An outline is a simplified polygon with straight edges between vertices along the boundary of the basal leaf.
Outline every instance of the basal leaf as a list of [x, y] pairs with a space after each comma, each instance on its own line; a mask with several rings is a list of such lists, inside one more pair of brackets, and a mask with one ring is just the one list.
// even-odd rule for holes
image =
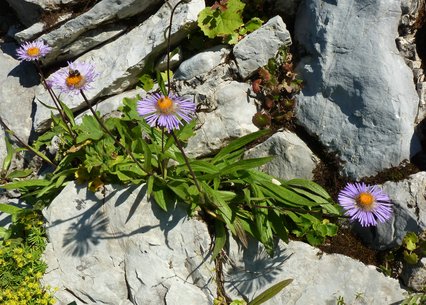
[[6, 147], [6, 154], [5, 158], [3, 162], [2, 169], [3, 171], [7, 171], [9, 168], [11, 164], [13, 158], [14, 150], [8, 135], [6, 135], [4, 136]]
[[286, 182], [286, 185], [290, 187], [302, 188], [307, 190], [317, 195], [322, 197], [328, 201], [329, 201], [333, 200], [326, 190], [316, 183], [312, 181], [303, 179], [293, 179]]
[[266, 130], [260, 130], [256, 132], [247, 135], [232, 141], [225, 147], [219, 151], [219, 153], [212, 159], [212, 163], [214, 164], [221, 160], [226, 156], [232, 152], [241, 148], [259, 138], [269, 133], [270, 133], [270, 131], [265, 129]]
[[8, 204], [4, 204], [0, 203], [0, 212], [1, 212], [12, 215], [15, 214], [19, 213], [25, 209], [21, 208]]
[[6, 178], [11, 179], [20, 178], [24, 178], [29, 176], [33, 171], [32, 169], [26, 169], [22, 170], [15, 170], [6, 175]]
[[215, 239], [214, 246], [212, 254], [212, 260], [214, 260], [221, 251], [225, 245], [227, 240], [226, 235], [226, 229], [223, 223], [219, 221], [215, 221]]
[[248, 305], [259, 305], [264, 303], [276, 295], [293, 281], [292, 279], [286, 279], [272, 286], [263, 292], [258, 296], [247, 304]]
[[0, 185], [0, 189], [2, 188], [7, 190], [18, 189], [25, 189], [35, 187], [42, 187], [48, 185], [49, 185], [50, 181], [43, 179], [32, 179], [28, 180], [18, 181], [8, 183], [6, 184]]

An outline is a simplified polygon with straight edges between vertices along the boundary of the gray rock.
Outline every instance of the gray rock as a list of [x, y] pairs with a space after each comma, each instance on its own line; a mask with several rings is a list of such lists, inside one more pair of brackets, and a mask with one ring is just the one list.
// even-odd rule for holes
[[223, 46], [217, 46], [197, 54], [182, 63], [177, 70], [174, 75], [174, 80], [189, 80], [195, 77], [202, 77], [203, 74], [210, 72], [220, 64], [223, 63], [224, 59], [229, 55], [230, 51], [227, 47]]
[[[152, 6], [161, 4], [161, 0], [104, 0], [99, 2], [88, 11], [70, 20], [58, 28], [39, 37], [39, 38], [44, 40], [53, 48], [51, 53], [44, 60], [45, 63], [50, 63], [56, 60], [59, 55], [61, 54], [62, 50], [77, 40], [85, 32], [98, 28], [98, 31], [101, 31], [100, 25], [104, 27], [106, 23], [130, 17], [141, 13]], [[88, 48], [78, 50], [81, 53], [87, 51]], [[72, 57], [78, 54], [68, 54]], [[110, 54], [121, 54], [119, 52]], [[82, 47], [87, 46], [88, 45], [82, 45]], [[93, 47], [91, 44], [89, 48]]]
[[221, 83], [217, 86], [215, 92], [215, 100], [217, 103], [217, 110], [208, 113], [204, 112], [198, 114], [197, 117], [201, 125], [194, 136], [190, 138], [188, 142], [187, 151], [192, 155], [202, 155], [210, 153], [223, 147], [228, 142], [233, 139], [237, 138], [258, 130], [251, 122], [252, 118], [256, 111], [255, 99], [250, 96], [250, 85], [234, 81]]
[[[168, 23], [163, 21], [169, 19], [170, 11], [170, 6], [175, 4], [179, 1], [175, 0], [169, 2], [153, 15], [139, 26], [100, 48], [91, 51], [76, 59], [79, 61], [88, 61], [93, 63], [100, 75], [92, 84], [94, 89], [90, 90], [86, 94], [90, 101], [120, 93], [136, 84], [141, 73], [147, 62], [151, 60], [166, 50], [166, 43], [164, 36]], [[185, 37], [186, 32], [194, 23], [198, 14], [204, 7], [204, 1], [200, 0], [193, 0], [188, 4], [181, 4], [175, 12], [174, 19], [174, 23], [172, 27], [172, 44], [175, 44]], [[45, 129], [49, 120], [50, 112], [43, 108], [38, 108], [35, 114], [34, 123], [37, 130], [41, 130]], [[72, 109], [80, 109], [85, 106], [81, 97], [77, 95], [75, 96], [63, 96], [63, 100]], [[46, 103], [51, 103], [50, 98], [41, 86], [36, 97]], [[126, 56], [115, 55], [122, 53], [124, 47], [126, 50]]]
[[243, 250], [231, 239], [230, 246], [229, 260], [224, 267], [225, 273], [225, 286], [231, 297], [241, 299], [241, 294], [247, 300], [251, 300], [265, 290], [280, 281], [286, 279], [293, 279], [293, 282], [265, 304], [270, 305], [276, 305], [337, 304], [338, 297], [343, 297], [345, 304], [358, 305], [383, 305], [396, 304], [404, 299], [404, 291], [397, 280], [386, 276], [379, 272], [372, 266], [367, 266], [358, 261], [340, 254], [325, 254], [318, 249], [302, 242], [292, 241], [286, 245], [280, 244], [275, 257], [270, 258], [263, 250], [261, 246], [253, 242], [249, 244], [248, 250]]
[[416, 265], [412, 265], [406, 264], [401, 275], [401, 277], [407, 287], [415, 291], [420, 292], [424, 292], [426, 285], [426, 258], [422, 258]]
[[233, 51], [240, 75], [245, 79], [252, 75], [260, 67], [265, 66], [270, 58], [273, 58], [281, 47], [291, 45], [291, 36], [280, 16], [273, 17], [259, 29], [248, 35], [235, 45]]
[[296, 22], [296, 38], [307, 54], [302, 60], [298, 68], [301, 77], [304, 81], [304, 88], [298, 97], [297, 116], [299, 121], [310, 133], [318, 136], [320, 141], [331, 151], [337, 152], [343, 162], [343, 174], [356, 178], [375, 174], [384, 169], [400, 164], [404, 159], [408, 159], [419, 150], [418, 140], [414, 133], [414, 123], [419, 99], [415, 90], [412, 71], [408, 68], [395, 46], [395, 38], [398, 34], [398, 26], [401, 15], [400, 1], [376, 0], [351, 2], [311, 0], [304, 2], [300, 7]]
[[45, 259], [49, 267], [43, 282], [59, 289], [56, 295], [60, 305], [65, 305], [73, 299], [79, 304], [141, 305], [152, 304], [183, 304], [178, 300], [185, 300], [185, 304], [212, 304], [215, 293], [214, 274], [214, 266], [208, 258], [210, 246], [210, 238], [206, 224], [187, 217], [186, 207], [179, 204], [169, 212], [164, 212], [154, 203], [146, 200], [146, 186], [114, 187], [107, 187], [105, 196], [88, 191], [86, 187], [69, 183], [44, 212], [46, 218], [49, 243], [45, 253]]
[[15, 54], [18, 46], [13, 43], [3, 43], [0, 53], [0, 115], [9, 128], [24, 142], [28, 142], [32, 128], [32, 121], [31, 117], [33, 110], [33, 101], [36, 87], [39, 83], [38, 75], [35, 68], [32, 63], [26, 62], [20, 63], [9, 54]]
[[426, 191], [426, 172], [421, 172], [410, 176], [408, 179], [398, 182], [387, 182], [382, 185], [382, 189], [390, 198], [393, 204], [394, 216], [390, 221], [371, 228], [363, 228], [356, 225], [355, 230], [362, 239], [373, 248], [382, 250], [400, 246], [404, 237], [408, 231], [417, 233], [426, 229], [426, 199], [424, 195]]
[[295, 178], [312, 179], [313, 177], [312, 171], [314, 170], [319, 161], [319, 160], [302, 140], [295, 134], [289, 131], [285, 131], [276, 133], [264, 142], [247, 151], [244, 157], [253, 158], [271, 156], [275, 159], [260, 167], [260, 170], [276, 177], [287, 180]]

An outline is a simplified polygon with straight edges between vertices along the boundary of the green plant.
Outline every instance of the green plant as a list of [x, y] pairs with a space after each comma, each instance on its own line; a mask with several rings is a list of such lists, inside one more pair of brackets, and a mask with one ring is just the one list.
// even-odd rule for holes
[[263, 21], [257, 17], [253, 17], [244, 24], [243, 17], [243, 12], [245, 5], [241, 0], [221, 0], [216, 2], [213, 6], [207, 7], [199, 13], [198, 20], [198, 25], [207, 37], [212, 38], [221, 37], [225, 43], [232, 44], [236, 44], [240, 38], [247, 34], [256, 30], [262, 25]]
[[424, 293], [411, 293], [399, 304], [402, 305], [420, 305], [425, 304], [426, 300], [426, 294]]
[[[25, 215], [36, 214], [50, 203], [68, 182], [75, 179], [81, 183], [87, 183], [90, 191], [101, 191], [104, 184], [113, 183], [128, 185], [145, 183], [147, 187], [147, 196], [151, 197], [160, 208], [166, 211], [173, 209], [176, 201], [187, 203], [189, 215], [199, 215], [214, 228], [214, 244], [211, 258], [216, 260], [223, 250], [230, 233], [246, 245], [249, 235], [261, 242], [269, 254], [273, 255], [277, 237], [287, 242], [290, 233], [315, 245], [336, 234], [337, 226], [330, 221], [340, 216], [340, 211], [328, 193], [316, 183], [300, 179], [284, 181], [261, 172], [255, 169], [270, 161], [271, 157], [252, 159], [243, 159], [245, 147], [262, 137], [270, 135], [270, 131], [265, 129], [234, 140], [214, 155], [203, 158], [189, 158], [184, 151], [185, 142], [194, 134], [195, 121], [175, 128], [156, 128], [158, 121], [147, 121], [137, 110], [138, 97], [124, 99], [120, 117], [103, 118], [92, 108], [83, 91], [88, 82], [93, 80], [96, 74], [91, 67], [86, 79], [75, 67], [85, 66], [71, 63], [65, 71], [66, 81], [56, 82], [57, 86], [80, 93], [92, 114], [83, 116], [81, 123], [77, 123], [71, 110], [57, 98], [50, 86], [49, 91], [61, 116], [52, 116], [52, 129], [40, 136], [31, 149], [45, 161], [56, 166], [41, 178], [26, 179], [22, 176], [3, 179], [0, 188], [7, 190], [18, 190], [30, 208], [23, 210], [8, 204], [0, 205], [0, 210], [12, 215], [12, 226], [0, 232], [6, 246], [15, 245], [8, 253], [34, 247], [37, 251], [30, 256], [36, 258], [41, 273], [45, 267], [39, 258], [44, 246], [44, 232], [41, 226], [26, 228], [30, 221], [22, 222]], [[208, 23], [220, 23], [227, 33], [216, 31], [216, 36], [226, 37], [229, 41], [255, 27], [256, 19], [242, 26], [234, 27], [242, 17], [243, 4], [238, 0], [218, 2], [217, 7], [205, 12]], [[176, 110], [171, 93], [170, 72], [168, 68], [164, 74], [156, 77], [162, 94], [156, 102], [155, 106], [162, 116]], [[272, 297], [292, 281], [288, 279], [273, 286], [251, 301], [248, 305], [258, 305]], [[27, 262], [12, 257], [7, 259], [18, 264], [17, 273], [10, 273], [5, 281], [20, 282], [20, 275], [25, 277]], [[53, 139], [57, 139], [56, 165], [40, 152], [52, 144]], [[278, 62], [270, 62], [270, 73], [276, 72]], [[12, 150], [8, 150], [8, 156], [4, 166], [8, 171]], [[48, 297], [38, 295], [33, 298], [47, 304], [43, 299]], [[269, 83], [278, 88], [279, 79]], [[145, 77], [146, 86], [154, 82]], [[181, 123], [182, 116], [178, 112], [177, 121]], [[231, 34], [227, 25], [233, 29]]]
[[420, 257], [424, 257], [426, 254], [426, 240], [424, 232], [419, 235], [413, 232], [408, 232], [405, 236], [402, 243], [403, 255], [405, 261], [410, 264], [415, 264], [419, 261]]
[[[234, 300], [228, 305], [259, 305], [264, 303], [273, 297], [292, 282], [292, 279], [287, 279], [281, 281], [267, 289], [261, 293], [251, 301], [247, 302], [243, 300]], [[218, 298], [214, 300], [213, 304], [216, 305], [225, 305], [228, 303], [222, 298]]]
[[12, 222], [11, 226], [7, 231], [7, 235], [2, 234], [4, 239], [0, 246], [0, 268], [2, 271], [0, 274], [0, 303], [6, 305], [13, 305], [24, 304], [28, 305], [45, 304], [54, 304], [53, 289], [49, 287], [42, 287], [39, 281], [46, 269], [46, 264], [40, 259], [45, 247], [45, 241], [42, 217], [38, 211], [17, 208], [1, 203], [0, 208], [1, 211], [12, 215]]

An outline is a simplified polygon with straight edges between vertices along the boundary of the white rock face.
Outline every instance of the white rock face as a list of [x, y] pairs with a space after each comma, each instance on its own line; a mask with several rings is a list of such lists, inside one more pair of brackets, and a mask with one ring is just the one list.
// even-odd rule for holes
[[260, 67], [265, 66], [270, 58], [273, 58], [281, 47], [291, 45], [291, 37], [281, 17], [277, 16], [272, 18], [259, 29], [248, 35], [235, 45], [233, 51], [237, 65], [238, 65], [240, 75], [245, 79], [252, 75]]
[[285, 245], [281, 244], [276, 256], [271, 258], [264, 252], [262, 247], [254, 242], [250, 243], [248, 251], [243, 252], [232, 239], [228, 262], [225, 266], [225, 286], [231, 297], [241, 299], [241, 294], [249, 301], [274, 284], [285, 279], [293, 279], [293, 282], [265, 304], [274, 305], [337, 304], [338, 297], [343, 297], [346, 304], [363, 305], [383, 305], [396, 304], [404, 299], [404, 291], [397, 280], [387, 277], [375, 270], [375, 267], [367, 266], [360, 262], [339, 254], [325, 254], [316, 248], [302, 242], [292, 241]]
[[343, 161], [343, 173], [353, 178], [373, 175], [385, 168], [395, 166], [418, 151], [417, 139], [414, 135], [414, 122], [419, 99], [414, 86], [412, 73], [396, 50], [395, 39], [398, 35], [398, 26], [401, 15], [400, 1], [379, 0], [369, 1], [364, 0], [353, 2], [309, 0], [301, 4], [296, 20], [296, 38], [307, 54], [302, 60], [298, 68], [301, 77], [304, 81], [304, 87], [298, 98], [297, 115], [298, 120], [309, 132], [318, 136], [320, 140], [330, 151], [337, 152]]
[[260, 170], [274, 176], [287, 180], [297, 178], [312, 179], [313, 175], [312, 173], [319, 161], [319, 160], [302, 140], [293, 133], [287, 131], [283, 131], [275, 134], [265, 141], [247, 152], [245, 156], [248, 158], [256, 158], [269, 156], [273, 156], [275, 158], [259, 168]]
[[[166, 43], [164, 34], [168, 26], [168, 22], [171, 10], [170, 6], [175, 4], [179, 1], [175, 0], [162, 6], [162, 8], [139, 26], [102, 47], [91, 51], [76, 59], [80, 61], [92, 62], [95, 66], [100, 75], [93, 83], [93, 89], [86, 93], [87, 97], [91, 100], [120, 93], [127, 89], [136, 83], [141, 72], [150, 58], [154, 58], [162, 52], [166, 50]], [[177, 9], [173, 18], [174, 22], [172, 29], [172, 45], [185, 37], [186, 31], [189, 27], [193, 25], [199, 12], [204, 8], [204, 1], [200, 0], [194, 0], [187, 4], [181, 4]], [[45, 128], [51, 112], [43, 108], [39, 108], [35, 114], [34, 124], [38, 130]], [[77, 95], [75, 96], [63, 96], [63, 100], [72, 109], [81, 109], [84, 105], [81, 96]], [[50, 98], [44, 89], [40, 88], [37, 98], [48, 104], [51, 103]]]
[[219, 45], [213, 48], [197, 54], [182, 63], [177, 70], [174, 75], [174, 80], [189, 80], [193, 78], [202, 76], [202, 75], [212, 71], [216, 67], [223, 62], [226, 57], [230, 53], [229, 49], [224, 46]]
[[21, 63], [12, 57], [11, 55], [16, 53], [17, 45], [13, 43], [3, 43], [0, 53], [0, 115], [5, 122], [12, 131], [25, 142], [28, 142], [32, 127], [32, 121], [31, 117], [33, 109], [33, 101], [36, 87], [39, 83], [38, 75], [35, 68], [31, 63], [25, 62]]
[[[102, 0], [95, 5], [88, 11], [70, 20], [58, 28], [39, 37], [53, 48], [52, 52], [46, 56], [45, 62], [50, 63], [58, 58], [56, 57], [62, 52], [64, 48], [72, 49], [70, 46], [85, 32], [98, 28], [97, 32], [101, 31], [100, 26], [105, 27], [105, 23], [122, 19], [136, 15], [143, 12], [148, 8], [154, 5], [160, 4], [161, 0]], [[85, 51], [94, 46], [85, 44], [78, 43], [74, 48], [78, 46], [85, 49], [79, 49], [80, 54]], [[70, 54], [70, 58], [76, 55], [78, 54]]]
[[[215, 293], [214, 276], [214, 265], [207, 259], [210, 247], [210, 237], [205, 224], [187, 217], [186, 207], [178, 205], [173, 211], [167, 213], [163, 211], [154, 203], [147, 201], [145, 196], [146, 186], [109, 188], [105, 197], [97, 197], [85, 187], [70, 183], [44, 212], [46, 218], [49, 243], [45, 256], [49, 269], [44, 278], [44, 282], [60, 288], [56, 295], [60, 305], [65, 305], [74, 300], [79, 304], [141, 305], [152, 304], [158, 305], [183, 304], [179, 301], [185, 300], [185, 304], [202, 305], [212, 304]], [[70, 295], [70, 290], [75, 296]]]
[[250, 85], [233, 81], [231, 82], [225, 82], [217, 86], [215, 93], [215, 100], [217, 103], [217, 109], [209, 113], [199, 113], [197, 118], [200, 122], [201, 126], [197, 131], [195, 136], [191, 137], [188, 142], [187, 150], [192, 155], [198, 155], [210, 153], [223, 147], [230, 140], [237, 138], [258, 130], [251, 122], [252, 118], [256, 111], [256, 107], [254, 101], [255, 99], [249, 96], [250, 89]]

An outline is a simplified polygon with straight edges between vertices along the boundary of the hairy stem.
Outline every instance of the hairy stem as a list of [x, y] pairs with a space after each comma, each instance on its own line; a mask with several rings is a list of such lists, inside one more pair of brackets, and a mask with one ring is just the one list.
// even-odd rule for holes
[[54, 92], [47, 83], [41, 68], [40, 64], [37, 60], [36, 62], [36, 66], [39, 75], [45, 88], [48, 92], [55, 105], [55, 106], [59, 113], [61, 117], [63, 122], [66, 126], [70, 135], [73, 139], [75, 145], [76, 138], [75, 134], [72, 130], [68, 123], [69, 120], [66, 117], [64, 110], [61, 106], [58, 98]]
[[181, 0], [174, 6], [171, 12], [171, 14], [169, 22], [167, 40], [167, 67], [166, 65], [167, 72], [166, 70], [167, 76], [167, 95], [169, 95], [171, 90], [170, 73], [170, 59], [171, 39], [171, 33], [172, 29], [173, 17], [175, 11], [178, 6], [182, 3], [189, 2], [185, 0]]

